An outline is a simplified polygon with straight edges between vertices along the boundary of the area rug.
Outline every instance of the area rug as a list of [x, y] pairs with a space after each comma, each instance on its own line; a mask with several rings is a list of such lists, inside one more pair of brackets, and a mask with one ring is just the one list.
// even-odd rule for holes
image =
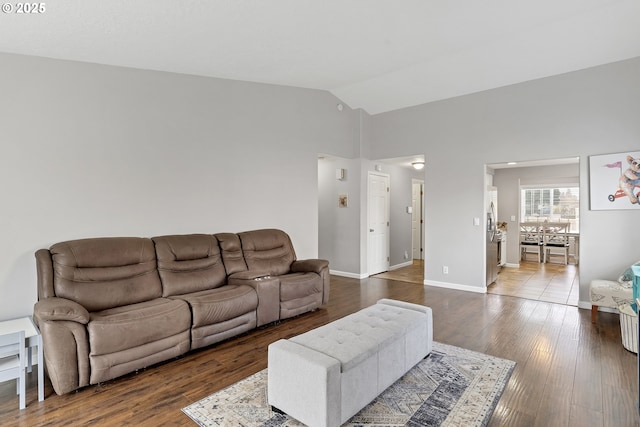
[[[515, 366], [515, 362], [452, 346], [434, 342], [432, 354], [424, 359], [345, 424], [350, 427], [363, 426], [486, 426]], [[305, 425], [287, 416], [273, 411], [267, 401], [267, 369], [246, 378], [181, 410], [199, 425], [204, 427], [219, 426], [269, 427], [281, 426], [286, 427]]]

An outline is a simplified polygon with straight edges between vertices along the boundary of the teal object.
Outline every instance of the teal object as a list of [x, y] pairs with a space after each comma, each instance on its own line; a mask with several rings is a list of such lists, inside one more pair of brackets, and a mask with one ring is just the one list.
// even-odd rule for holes
[[633, 272], [634, 277], [633, 278], [633, 302], [632, 306], [634, 307], [634, 311], [638, 314], [638, 308], [636, 302], [639, 297], [640, 299], [640, 265], [632, 265], [631, 268]]

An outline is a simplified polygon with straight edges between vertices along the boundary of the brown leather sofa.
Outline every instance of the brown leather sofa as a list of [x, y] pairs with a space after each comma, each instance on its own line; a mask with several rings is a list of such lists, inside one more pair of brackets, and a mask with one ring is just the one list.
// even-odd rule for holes
[[316, 259], [298, 261], [289, 236], [281, 230], [266, 229], [237, 233], [172, 235], [149, 238], [129, 237], [92, 238], [62, 242], [35, 252], [38, 275], [38, 301], [34, 307], [34, 317], [42, 333], [46, 368], [56, 394], [63, 394], [81, 387], [102, 382], [180, 355], [190, 350], [210, 345], [264, 325], [314, 310], [329, 301], [329, 261]]

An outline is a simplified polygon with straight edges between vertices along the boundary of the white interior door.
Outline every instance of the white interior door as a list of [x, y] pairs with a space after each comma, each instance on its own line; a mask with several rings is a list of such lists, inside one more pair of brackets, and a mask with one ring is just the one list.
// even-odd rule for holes
[[368, 181], [368, 273], [371, 275], [389, 270], [389, 225], [390, 210], [389, 176], [387, 175], [369, 172]]
[[423, 214], [422, 216], [423, 208], [423, 183], [414, 179], [412, 186], [412, 259], [423, 259]]

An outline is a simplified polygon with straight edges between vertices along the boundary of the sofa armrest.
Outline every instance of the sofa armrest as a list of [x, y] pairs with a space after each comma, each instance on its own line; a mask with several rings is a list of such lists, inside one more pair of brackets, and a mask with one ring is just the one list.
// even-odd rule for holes
[[86, 325], [90, 319], [88, 311], [78, 303], [67, 299], [56, 297], [50, 297], [38, 301], [34, 306], [34, 317], [42, 334], [45, 362], [48, 374], [55, 392], [61, 395], [89, 384], [90, 371], [89, 354], [89, 343]]
[[309, 259], [305, 260], [298, 260], [293, 262], [291, 266], [291, 272], [314, 272], [320, 274], [324, 269], [328, 268], [329, 264], [328, 260], [318, 259]]
[[82, 324], [88, 324], [90, 317], [88, 311], [81, 305], [71, 300], [55, 297], [46, 298], [36, 303], [34, 307], [34, 316], [38, 322], [43, 321], [71, 321]]

